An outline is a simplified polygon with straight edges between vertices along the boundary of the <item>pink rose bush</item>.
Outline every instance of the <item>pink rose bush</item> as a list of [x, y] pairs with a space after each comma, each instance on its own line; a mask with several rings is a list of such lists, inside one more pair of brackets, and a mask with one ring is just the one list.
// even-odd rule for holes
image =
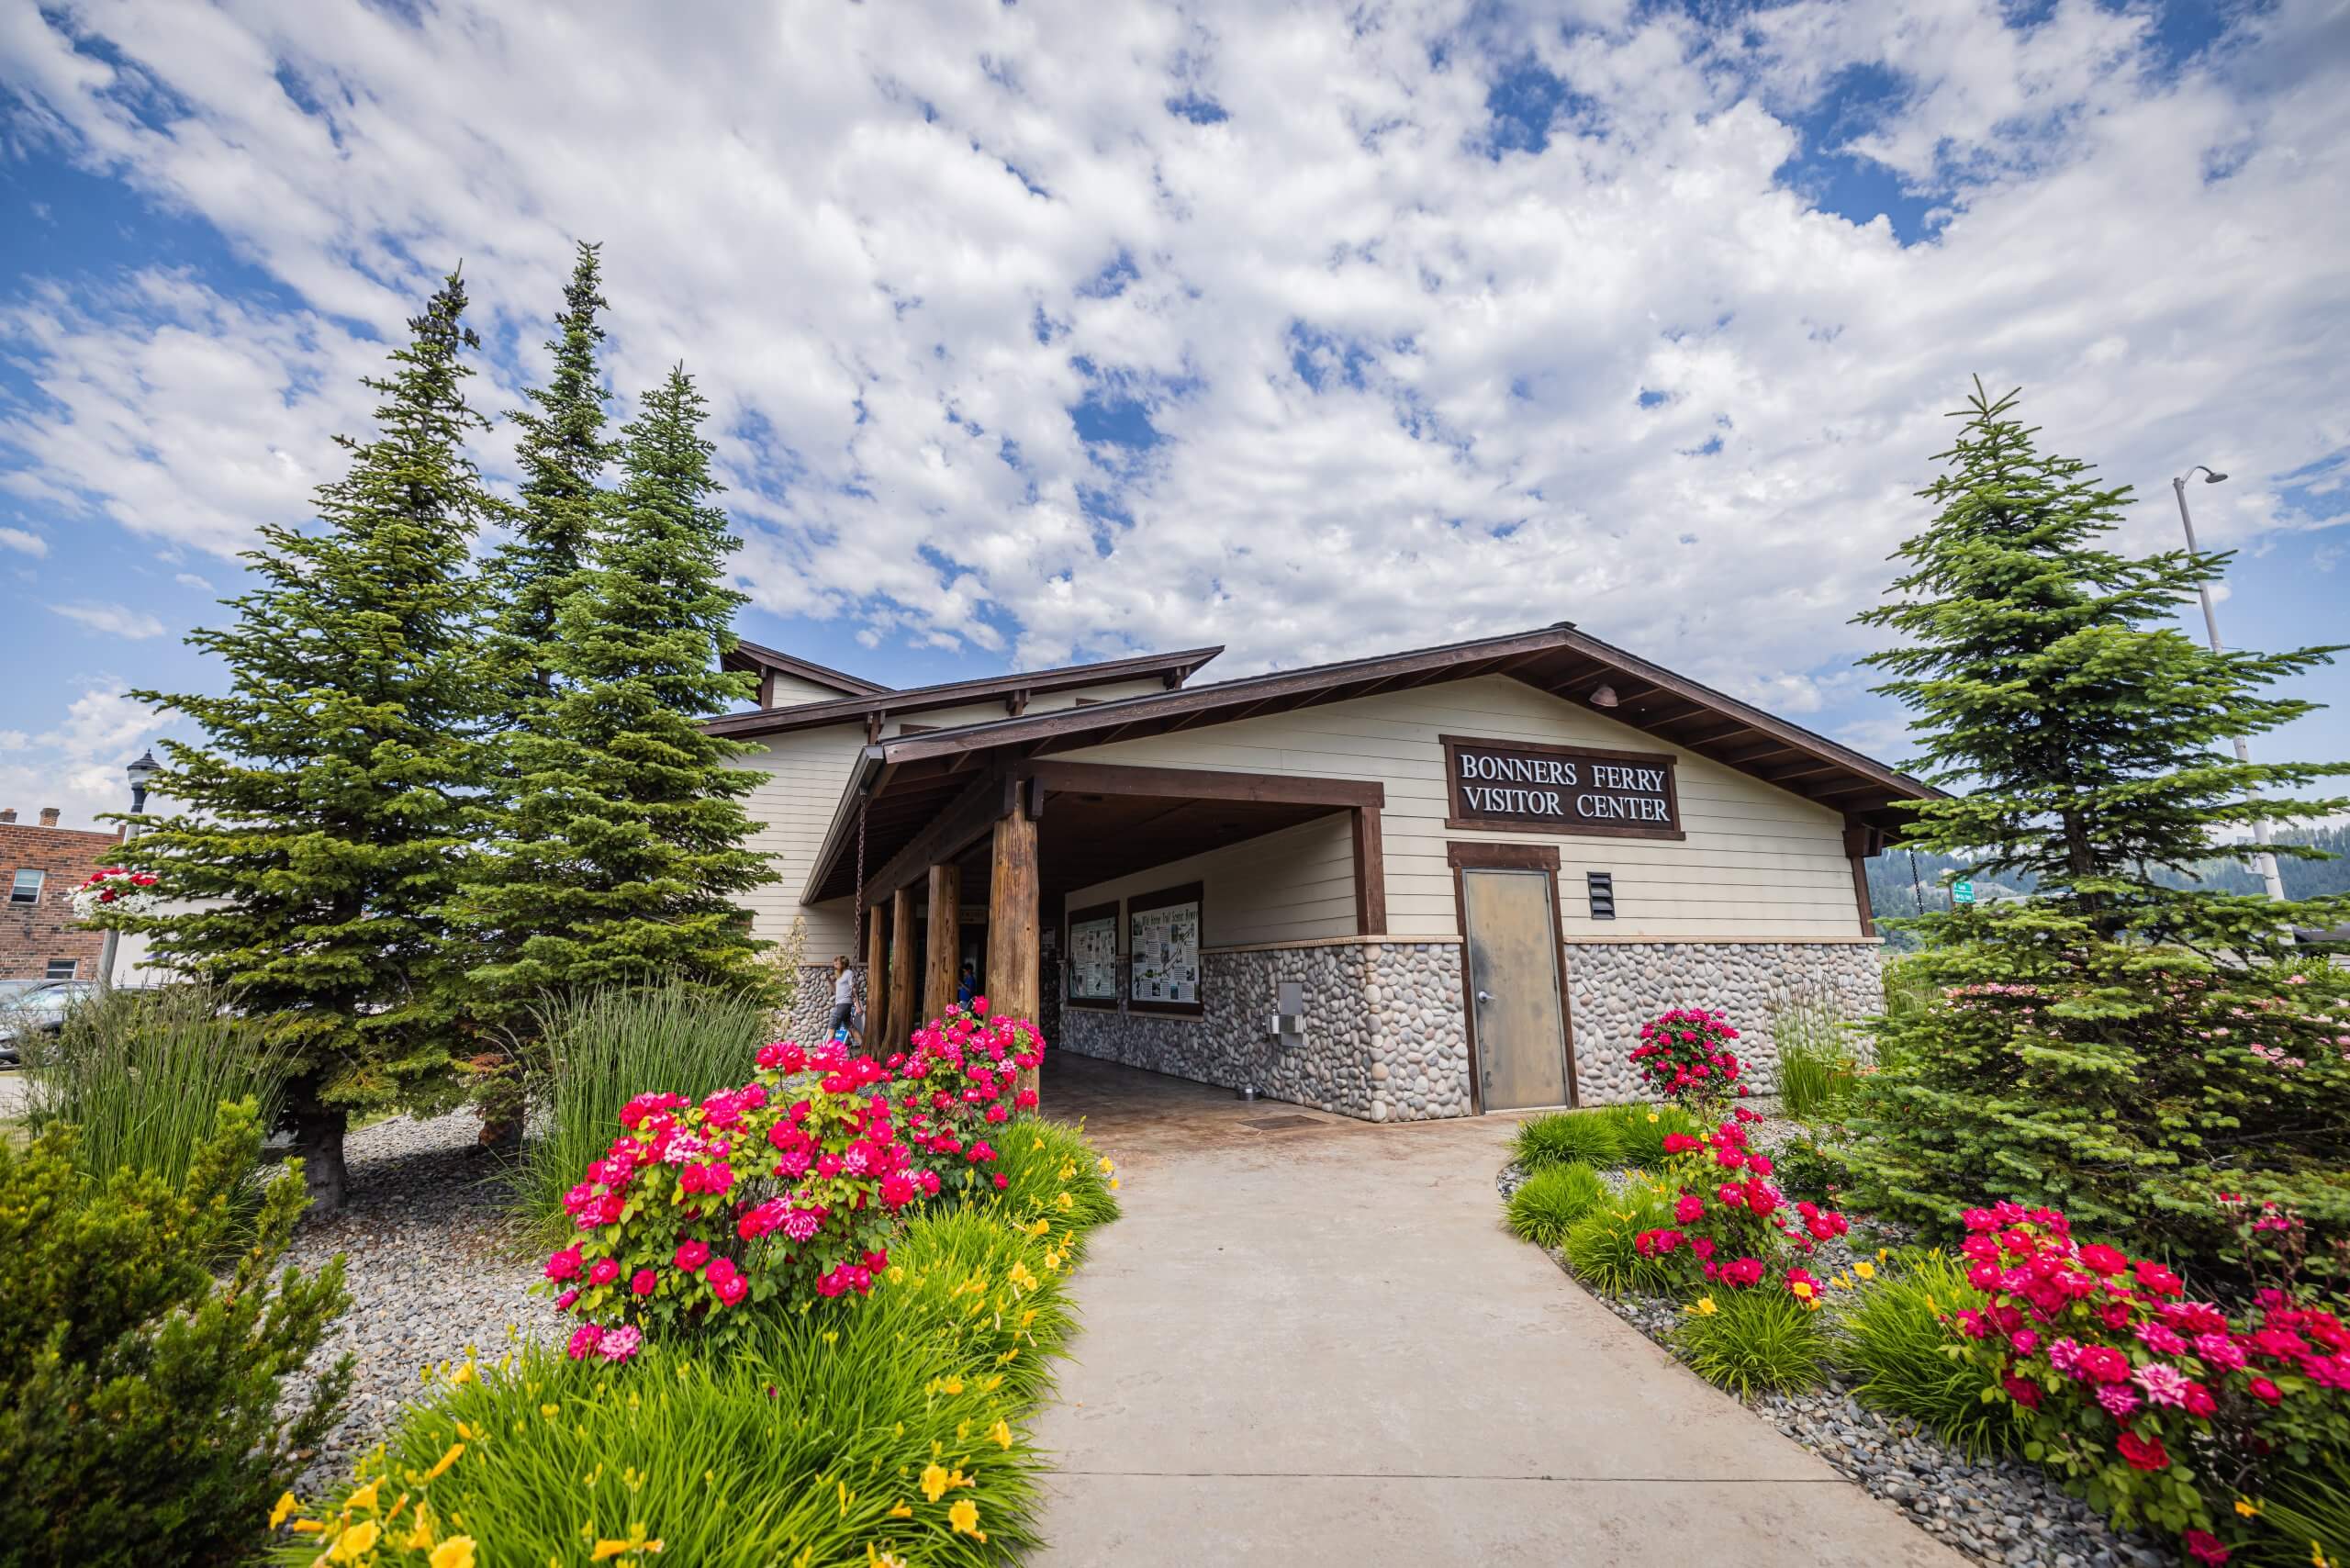
[[1710, 1134], [1669, 1134], [1662, 1142], [1667, 1158], [1662, 1175], [1667, 1190], [1678, 1192], [1671, 1210], [1675, 1225], [1639, 1232], [1634, 1249], [1643, 1257], [1686, 1260], [1687, 1270], [1709, 1284], [1746, 1290], [1771, 1282], [1815, 1308], [1821, 1299], [1820, 1281], [1791, 1260], [1849, 1231], [1846, 1216], [1806, 1201], [1790, 1206], [1771, 1178], [1774, 1170], [1771, 1158], [1749, 1147], [1744, 1126], [1759, 1117], [1740, 1107]]
[[1748, 1092], [1739, 1081], [1742, 1066], [1729, 1046], [1740, 1036], [1723, 1015], [1696, 1008], [1677, 1008], [1640, 1026], [1640, 1043], [1629, 1055], [1652, 1095], [1701, 1110]]
[[889, 1266], [888, 1245], [901, 1219], [952, 1182], [1001, 1189], [996, 1149], [979, 1133], [1022, 1103], [1019, 1074], [1040, 1064], [1045, 1045], [1032, 1024], [962, 1014], [918, 1033], [912, 1049], [884, 1064], [831, 1043], [810, 1048], [784, 1040], [759, 1048], [754, 1081], [693, 1101], [674, 1093], [640, 1093], [621, 1111], [621, 1134], [564, 1199], [577, 1235], [545, 1260], [543, 1290], [584, 1321], [569, 1340], [571, 1357], [626, 1361], [651, 1337], [732, 1337], [744, 1309], [781, 1298], [822, 1299], [867, 1294]]
[[1965, 1213], [1970, 1282], [1984, 1302], [1947, 1315], [1960, 1357], [1985, 1369], [2015, 1408], [2025, 1431], [2024, 1457], [2043, 1463], [2125, 1528], [2143, 1522], [2180, 1534], [2189, 1556], [2209, 1564], [2227, 1562], [2231, 1549], [2219, 1536], [2212, 1496], [2234, 1494], [2259, 1463], [2280, 1453], [2290, 1459], [2350, 1445], [2350, 1331], [2334, 1314], [2274, 1288], [2259, 1292], [2245, 1321], [2190, 1295], [2183, 1280], [2166, 1265], [2101, 1243], [2076, 1244], [2061, 1212], [2006, 1203]]

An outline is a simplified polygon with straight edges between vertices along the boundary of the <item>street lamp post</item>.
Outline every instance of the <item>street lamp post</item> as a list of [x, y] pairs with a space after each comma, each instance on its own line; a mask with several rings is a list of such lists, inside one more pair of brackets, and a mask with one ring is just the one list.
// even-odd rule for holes
[[[125, 768], [125, 774], [131, 791], [133, 816], [144, 812], [150, 779], [162, 768], [150, 749]], [[119, 943], [119, 929], [110, 924], [104, 933], [98, 986], [102, 993], [112, 990]], [[127, 823], [125, 844], [137, 836], [137, 823]]]
[[[2255, 867], [2263, 879], [2268, 898], [2282, 902], [2286, 896], [2275, 857], [2266, 846], [2273, 843], [2270, 825], [2265, 819], [2254, 822], [2255, 841], [2264, 846], [2254, 857]], [[2188, 480], [2199, 472], [2206, 485], [2222, 482], [2228, 476], [2199, 464], [2172, 480], [2189, 552], [2198, 550], [2186, 493]], [[2199, 582], [2199, 592], [2210, 644], [2215, 653], [2224, 652], [2208, 582]], [[2248, 743], [2241, 734], [2233, 738], [2234, 751], [2241, 764], [2250, 765]]]

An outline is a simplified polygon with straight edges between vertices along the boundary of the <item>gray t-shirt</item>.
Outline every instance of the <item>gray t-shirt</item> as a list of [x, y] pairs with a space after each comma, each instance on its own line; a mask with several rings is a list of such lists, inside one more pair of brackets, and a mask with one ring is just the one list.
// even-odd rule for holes
[[854, 970], [845, 968], [837, 972], [833, 1001], [836, 1006], [850, 1003], [854, 997]]

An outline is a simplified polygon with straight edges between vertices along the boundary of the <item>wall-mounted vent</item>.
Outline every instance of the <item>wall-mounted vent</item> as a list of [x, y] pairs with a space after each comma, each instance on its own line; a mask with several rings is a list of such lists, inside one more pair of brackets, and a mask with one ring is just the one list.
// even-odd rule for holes
[[1594, 871], [1587, 873], [1587, 885], [1590, 916], [1595, 920], [1613, 920], [1616, 916], [1615, 892], [1612, 880], [1612, 873]]

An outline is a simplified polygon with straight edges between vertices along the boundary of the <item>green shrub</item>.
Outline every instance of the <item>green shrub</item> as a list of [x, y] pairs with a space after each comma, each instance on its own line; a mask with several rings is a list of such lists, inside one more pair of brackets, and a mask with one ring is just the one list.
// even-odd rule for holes
[[1674, 1349], [1703, 1378], [1746, 1399], [1761, 1393], [1793, 1393], [1819, 1386], [1830, 1357], [1830, 1339], [1821, 1312], [1804, 1304], [1787, 1291], [1767, 1284], [1752, 1288], [1718, 1290], [1702, 1296], [1684, 1314], [1672, 1338]]
[[1512, 1194], [1505, 1206], [1506, 1222], [1514, 1235], [1547, 1249], [1560, 1246], [1572, 1226], [1613, 1196], [1605, 1182], [1589, 1164], [1578, 1162], [1549, 1166], [1534, 1171]]
[[1519, 1125], [1513, 1144], [1513, 1158], [1528, 1173], [1548, 1167], [1580, 1161], [1601, 1169], [1620, 1165], [1625, 1160], [1622, 1138], [1617, 1121], [1603, 1108], [1550, 1113], [1529, 1118]]
[[533, 1133], [514, 1176], [518, 1208], [542, 1238], [557, 1241], [571, 1229], [561, 1198], [620, 1134], [619, 1113], [632, 1096], [649, 1092], [677, 1092], [693, 1099], [749, 1081], [755, 1071], [755, 1052], [766, 1036], [766, 1013], [760, 997], [673, 981], [655, 986], [600, 988], [541, 1010], [529, 1060]]
[[[118, 990], [73, 1007], [54, 1036], [27, 1039], [28, 1120], [37, 1129], [56, 1123], [72, 1123], [79, 1133], [73, 1145], [77, 1167], [87, 1180], [101, 1183], [119, 1169], [148, 1170], [175, 1189], [185, 1182], [197, 1149], [210, 1146], [221, 1126], [223, 1103], [253, 1100], [263, 1127], [274, 1120], [283, 1077], [284, 1056], [252, 1021], [239, 1017], [221, 992], [199, 984], [178, 984], [153, 991]], [[235, 1188], [246, 1188], [256, 1165], [251, 1161], [236, 1173]], [[252, 1193], [240, 1190], [230, 1201], [241, 1208], [251, 1206]], [[234, 1234], [223, 1232], [223, 1244], [235, 1245]]]
[[1617, 1126], [1627, 1163], [1651, 1170], [1663, 1165], [1668, 1158], [1662, 1141], [1670, 1135], [1697, 1136], [1703, 1128], [1695, 1117], [1676, 1105], [1635, 1103], [1608, 1106], [1606, 1113]]
[[121, 1170], [94, 1189], [80, 1173], [74, 1130], [55, 1126], [24, 1150], [0, 1144], [0, 1448], [8, 1478], [0, 1498], [0, 1558], [12, 1562], [98, 1565], [243, 1562], [260, 1544], [269, 1506], [331, 1425], [351, 1377], [348, 1357], [320, 1380], [308, 1398], [278, 1414], [283, 1378], [308, 1359], [346, 1302], [340, 1259], [311, 1278], [271, 1275], [306, 1197], [296, 1170], [269, 1182], [261, 1198], [253, 1240], [224, 1280], [208, 1271], [238, 1225], [234, 1199], [258, 1155], [260, 1137], [252, 1102], [220, 1108], [214, 1131], [190, 1153], [183, 1189], [145, 1171]]
[[1567, 1232], [1562, 1247], [1571, 1270], [1590, 1287], [1610, 1294], [1666, 1294], [1679, 1276], [1671, 1258], [1639, 1256], [1633, 1244], [1639, 1231], [1662, 1227], [1670, 1223], [1662, 1198], [1639, 1189], [1637, 1195], [1613, 1198], [1575, 1223]]
[[1863, 1282], [1856, 1304], [1843, 1314], [1844, 1339], [1838, 1357], [1855, 1379], [1854, 1395], [1871, 1407], [1917, 1422], [1973, 1458], [2007, 1450], [2016, 1439], [2009, 1401], [1983, 1398], [1993, 1381], [1984, 1369], [1943, 1353], [1953, 1335], [1937, 1315], [1983, 1306], [1986, 1298], [1967, 1283], [1964, 1263], [1953, 1258], [1914, 1250], [1891, 1255], [1874, 1280]]
[[[655, 1345], [619, 1366], [534, 1348], [501, 1369], [469, 1369], [400, 1422], [379, 1465], [363, 1462], [360, 1480], [391, 1476], [379, 1496], [422, 1490], [444, 1540], [457, 1518], [487, 1562], [578, 1562], [592, 1542], [663, 1541], [659, 1558], [613, 1551], [620, 1562], [673, 1562], [735, 1568], [786, 1562], [868, 1562], [867, 1548], [926, 1564], [1001, 1564], [1035, 1547], [1043, 1457], [1024, 1425], [1048, 1386], [1051, 1362], [1071, 1328], [1065, 1238], [1035, 1234], [997, 1203], [982, 1198], [917, 1217], [892, 1246], [885, 1282], [869, 1295], [774, 1308], [735, 1354], [698, 1359]], [[1002, 1144], [1046, 1142], [1024, 1165], [1060, 1190], [1059, 1170], [1077, 1156], [1100, 1173], [1096, 1157], [1069, 1128], [1029, 1120], [1006, 1126]], [[376, 1521], [344, 1485], [322, 1511], [326, 1541], [345, 1526]], [[1108, 1204], [1078, 1204], [1073, 1193], [1068, 1222], [1078, 1236]], [[431, 1469], [462, 1443], [464, 1448], [438, 1477]]]

